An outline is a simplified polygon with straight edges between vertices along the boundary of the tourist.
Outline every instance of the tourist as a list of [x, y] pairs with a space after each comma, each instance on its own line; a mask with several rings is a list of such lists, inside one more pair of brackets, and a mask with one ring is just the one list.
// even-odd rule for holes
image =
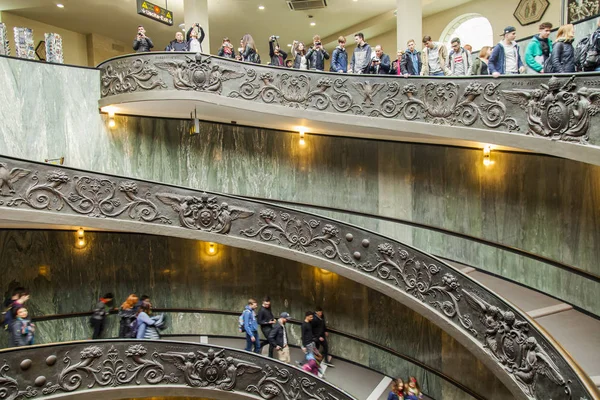
[[420, 52], [416, 50], [416, 44], [414, 40], [410, 39], [407, 43], [407, 49], [404, 53], [401, 65], [402, 75], [410, 75], [419, 76], [421, 72], [422, 68], [422, 57]]
[[306, 56], [307, 51], [305, 46], [303, 42], [295, 41], [294, 40], [292, 48], [292, 53], [294, 57], [294, 61], [293, 68], [303, 70], [308, 70], [308, 60]]
[[471, 53], [460, 46], [461, 43], [458, 37], [451, 39], [451, 45], [452, 49], [449, 55], [449, 67], [451, 75], [456, 76], [463, 76], [470, 75], [471, 71]]
[[228, 37], [224, 37], [226, 38], [223, 38], [222, 45], [218, 51], [218, 56], [226, 58], [235, 59], [236, 55], [232, 45]]
[[552, 28], [552, 24], [548, 22], [545, 22], [539, 25], [539, 33], [533, 36], [533, 37], [528, 44], [525, 51], [525, 60], [527, 73], [532, 74], [544, 73], [543, 68], [547, 59], [549, 58], [552, 51], [552, 42], [549, 38]]
[[433, 41], [430, 36], [424, 36], [422, 41], [423, 43], [423, 49], [421, 57], [422, 59], [422, 63], [421, 76], [438, 76], [451, 75], [451, 71], [447, 68], [448, 62], [448, 51], [444, 45]]
[[90, 318], [90, 324], [93, 329], [93, 334], [92, 339], [98, 339], [101, 337], [104, 327], [105, 319], [109, 312], [109, 305], [113, 302], [113, 297], [112, 293], [107, 293], [102, 297], [100, 298], [93, 310], [92, 314]]
[[136, 339], [157, 339], [158, 333], [154, 327], [156, 323], [150, 316], [151, 312], [151, 305], [148, 303], [142, 303], [142, 305], [138, 308], [136, 318], [137, 318]]
[[15, 318], [11, 324], [11, 328], [12, 336], [14, 340], [14, 346], [17, 347], [25, 346], [34, 344], [35, 325], [28, 319], [28, 310], [24, 307], [20, 307], [16, 309]]
[[286, 68], [293, 68], [293, 65], [294, 61], [290, 59], [289, 59], [287, 60], [286, 61]]
[[398, 379], [393, 379], [390, 386], [390, 391], [388, 394], [387, 400], [403, 400], [404, 398], [404, 386], [403, 382], [401, 378], [396, 378]]
[[408, 381], [408, 385], [405, 389], [404, 396], [404, 400], [418, 400], [423, 398], [423, 395], [420, 389], [420, 387], [415, 377], [414, 376], [410, 376]]
[[384, 53], [381, 45], [377, 45], [375, 48], [375, 57], [371, 61], [368, 73], [372, 74], [389, 74], [391, 66], [390, 57]]
[[350, 67], [350, 72], [357, 74], [364, 74], [368, 73], [368, 70], [371, 63], [372, 53], [371, 47], [365, 42], [363, 33], [357, 33], [354, 37], [357, 46], [354, 50]]
[[137, 52], [150, 52], [154, 46], [152, 40], [146, 36], [146, 32], [144, 27], [140, 25], [138, 29], [137, 35], [133, 42], [133, 49]]
[[348, 56], [345, 47], [346, 43], [346, 39], [343, 35], [338, 38], [338, 45], [332, 53], [331, 61], [330, 66], [330, 72], [346, 73], [348, 69]]
[[269, 51], [270, 59], [270, 65], [274, 66], [285, 67], [285, 61], [287, 57], [287, 53], [280, 48], [279, 43], [275, 44], [277, 39], [275, 36], [271, 36], [269, 40], [269, 45], [270, 53]]
[[[119, 338], [132, 338], [136, 337], [136, 332], [133, 331], [134, 325], [134, 321], [136, 321], [136, 314], [137, 310], [136, 307], [138, 303], [138, 297], [134, 294], [130, 294], [124, 303], [120, 307], [118, 315], [120, 319], [119, 334]], [[137, 325], [135, 323], [135, 328]]]
[[317, 307], [312, 319], [311, 323], [313, 339], [316, 347], [323, 356], [324, 364], [333, 367], [330, 363], [332, 358], [329, 354], [328, 340], [328, 335], [325, 317], [323, 311], [321, 307]]
[[393, 60], [390, 69], [390, 74], [393, 75], [403, 75], [402, 68], [402, 61], [404, 56], [404, 52], [402, 50], [398, 50], [397, 53], [397, 59]]
[[488, 75], [490, 74], [488, 66], [488, 61], [491, 54], [492, 48], [488, 46], [483, 46], [479, 52], [478, 56], [473, 62], [471, 69], [471, 75]]
[[24, 287], [18, 287], [13, 290], [12, 295], [10, 299], [5, 300], [4, 305], [4, 323], [3, 321], [4, 328], [9, 334], [8, 346], [11, 347], [15, 346], [15, 343], [12, 330], [11, 325], [15, 318], [17, 309], [23, 307], [24, 303], [28, 301], [30, 297], [29, 293]]
[[172, 40], [169, 44], [165, 49], [165, 51], [172, 51], [185, 52], [189, 51], [188, 44], [186, 41], [184, 41], [183, 33], [178, 31], [175, 35], [175, 40]]
[[503, 38], [493, 49], [488, 62], [488, 67], [492, 75], [495, 77], [506, 74], [506, 75], [524, 73], [525, 69], [520, 54], [518, 45], [515, 40], [516, 36], [516, 29], [511, 26], [507, 26], [502, 33]]
[[307, 51], [306, 57], [309, 63], [309, 69], [314, 70], [320, 71], [324, 71], [325, 65], [325, 60], [329, 59], [330, 57], [329, 53], [323, 48], [321, 40], [319, 35], [315, 35], [313, 38], [313, 46]]
[[[271, 302], [268, 296], [263, 299], [262, 308], [258, 311], [257, 321], [266, 340], [261, 341], [261, 348], [262, 348], [269, 343], [269, 335], [276, 321], [273, 315], [271, 308]], [[273, 351], [274, 347], [269, 344], [268, 354], [270, 358], [273, 358]]]
[[205, 33], [203, 29], [199, 23], [195, 23], [188, 31], [186, 35], [186, 39], [188, 44], [188, 51], [196, 53], [202, 52], [202, 43], [205, 37]]
[[311, 323], [314, 317], [314, 313], [311, 311], [307, 311], [305, 314], [305, 318], [301, 326], [301, 349], [307, 356], [315, 353], [315, 346]]
[[286, 326], [287, 321], [292, 317], [286, 312], [282, 312], [274, 327], [270, 332], [268, 338], [270, 346], [273, 348], [278, 360], [287, 363], [291, 363], [290, 353], [288, 343], [288, 336]]
[[249, 34], [245, 34], [241, 40], [241, 46], [239, 50], [240, 56], [242, 61], [258, 64], [261, 62], [260, 57], [257, 51], [255, 43], [253, 37]]
[[243, 312], [243, 329], [246, 335], [246, 346], [245, 350], [250, 352], [251, 351], [260, 354], [260, 340], [258, 334], [258, 325], [256, 316], [255, 311], [257, 307], [257, 301], [254, 299], [249, 299], [248, 303]]
[[551, 57], [552, 73], [575, 73], [575, 52], [572, 44], [574, 40], [574, 24], [568, 24], [560, 27], [557, 34], [556, 42], [552, 51]]

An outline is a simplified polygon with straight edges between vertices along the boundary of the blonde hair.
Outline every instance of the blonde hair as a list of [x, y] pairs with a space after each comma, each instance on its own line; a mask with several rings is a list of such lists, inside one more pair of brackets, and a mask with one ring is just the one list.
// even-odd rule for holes
[[575, 35], [574, 34], [574, 25], [572, 24], [565, 24], [567, 25], [563, 25], [558, 29], [557, 38], [557, 39], [563, 37], [567, 39], [574, 39]]
[[488, 52], [491, 47], [489, 46], [484, 46], [480, 49], [479, 54], [480, 59], [483, 56], [487, 55]]
[[322, 40], [321, 39], [319, 35], [315, 35], [313, 38], [313, 42], [318, 41]]
[[338, 41], [338, 43], [346, 43], [346, 38], [343, 36], [339, 36]]
[[249, 34], [247, 34], [243, 36], [242, 41], [243, 47], [245, 52], [246, 45], [247, 46], [249, 45], [255, 52], [257, 51], [255, 43], [253, 37]]

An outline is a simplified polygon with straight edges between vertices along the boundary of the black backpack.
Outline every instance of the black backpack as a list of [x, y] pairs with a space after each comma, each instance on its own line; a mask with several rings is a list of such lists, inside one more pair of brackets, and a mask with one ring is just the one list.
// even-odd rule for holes
[[596, 39], [597, 39], [596, 32], [591, 34], [591, 35], [580, 40], [575, 49], [575, 64], [578, 71], [593, 71], [598, 65], [599, 58], [598, 51], [595, 45]]

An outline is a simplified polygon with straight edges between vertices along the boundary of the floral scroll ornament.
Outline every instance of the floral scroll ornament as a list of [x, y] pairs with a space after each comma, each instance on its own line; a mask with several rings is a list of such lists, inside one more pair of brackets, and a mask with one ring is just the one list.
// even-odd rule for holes
[[[515, 119], [508, 116], [506, 107], [499, 99], [497, 89], [500, 84], [488, 83], [483, 86], [477, 82], [470, 83], [459, 96], [460, 85], [452, 82], [429, 82], [422, 85], [420, 90], [415, 84], [407, 84], [402, 87], [396, 82], [390, 82], [387, 88], [387, 95], [381, 102], [379, 109], [371, 111], [370, 116], [383, 116], [389, 118], [394, 118], [401, 114], [408, 121], [421, 118], [430, 123], [441, 125], [456, 125], [471, 126], [479, 120], [488, 128], [497, 128], [503, 126], [509, 131], [514, 131], [520, 129]], [[408, 99], [405, 100], [397, 100], [400, 92]], [[484, 101], [477, 102], [478, 97]]]
[[266, 400], [270, 400], [276, 398], [282, 398], [288, 400], [294, 400], [306, 398], [312, 400], [339, 400], [337, 397], [328, 392], [323, 388], [315, 389], [316, 382], [306, 377], [293, 377], [289, 370], [273, 366], [268, 365], [262, 370], [263, 376], [256, 384], [247, 386], [246, 391], [253, 393], [258, 393], [260, 397]]
[[23, 391], [20, 391], [17, 380], [13, 378], [6, 375], [10, 368], [5, 360], [4, 363], [0, 369], [0, 399], [7, 400], [13, 400], [27, 398], [32, 398], [38, 395], [38, 391], [29, 386]]
[[[116, 217], [126, 212], [131, 219], [140, 220], [147, 222], [152, 222], [156, 221], [167, 224], [172, 222], [166, 217], [161, 215], [155, 204], [147, 198], [151, 195], [147, 192], [145, 197], [139, 197], [137, 183], [130, 181], [123, 181], [118, 184], [108, 179], [85, 176], [71, 178], [65, 173], [59, 170], [49, 171], [46, 177], [46, 183], [41, 183], [36, 171], [31, 180], [35, 182], [26, 189], [25, 193], [14, 198], [6, 204], [10, 207], [17, 207], [24, 204], [39, 210], [43, 209], [61, 211], [66, 204], [77, 213], [99, 218]], [[74, 191], [68, 194], [64, 193], [72, 186]]]
[[168, 86], [160, 79], [156, 79], [157, 71], [153, 66], [149, 65], [149, 61], [138, 58], [128, 63], [124, 60], [117, 61], [115, 66], [109, 64], [102, 69], [101, 82], [101, 88], [102, 96], [123, 94], [125, 93], [137, 91], [138, 89], [151, 90], [158, 87], [165, 88]]

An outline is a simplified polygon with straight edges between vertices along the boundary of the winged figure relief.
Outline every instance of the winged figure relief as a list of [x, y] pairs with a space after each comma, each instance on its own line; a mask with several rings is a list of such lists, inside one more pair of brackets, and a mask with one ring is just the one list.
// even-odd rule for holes
[[155, 63], [156, 67], [168, 71], [173, 78], [173, 83], [176, 88], [182, 90], [190, 90], [205, 91], [220, 94], [222, 90], [223, 82], [233, 79], [243, 77], [246, 72], [240, 72], [230, 69], [223, 68], [218, 65], [210, 65], [212, 60], [208, 59], [198, 61], [188, 57], [185, 61], [165, 61]]
[[227, 357], [225, 360], [226, 372], [224, 379], [221, 380], [218, 387], [223, 390], [232, 390], [235, 386], [237, 377], [242, 375], [246, 373], [256, 373], [262, 371], [261, 367], [253, 363], [231, 357]]
[[502, 93], [506, 99], [524, 109], [526, 114], [529, 128], [528, 133], [550, 138], [554, 140], [573, 141], [578, 141], [585, 144], [589, 139], [590, 118], [600, 111], [600, 91], [583, 87], [578, 89], [574, 81], [576, 76], [572, 76], [568, 80], [552, 77], [547, 84], [541, 84], [538, 89], [521, 89], [503, 90]]
[[372, 84], [368, 81], [363, 82], [352, 82], [353, 85], [364, 97], [362, 104], [373, 106], [374, 104], [373, 98], [380, 90], [384, 88], [385, 84], [376, 83]]
[[529, 337], [525, 344], [525, 351], [520, 368], [514, 372], [517, 382], [524, 390], [528, 395], [533, 397], [535, 393], [536, 384], [540, 376], [544, 376], [557, 385], [564, 385], [565, 381], [558, 367], [552, 359], [543, 348], [539, 345], [534, 337]]
[[218, 205], [216, 196], [210, 196], [204, 193], [200, 196], [183, 196], [170, 193], [160, 193], [155, 196], [165, 204], [171, 206], [172, 209], [179, 214], [181, 225], [190, 229], [194, 229], [217, 233], [226, 234], [230, 232], [233, 221], [250, 217], [254, 214], [254, 211], [240, 207], [235, 206], [231, 206], [224, 202]]
[[15, 193], [14, 186], [13, 186], [17, 181], [30, 174], [32, 171], [20, 168], [14, 168], [9, 170], [6, 163], [0, 163], [0, 195], [3, 195], [2, 189], [5, 185], [8, 187], [10, 195]]

